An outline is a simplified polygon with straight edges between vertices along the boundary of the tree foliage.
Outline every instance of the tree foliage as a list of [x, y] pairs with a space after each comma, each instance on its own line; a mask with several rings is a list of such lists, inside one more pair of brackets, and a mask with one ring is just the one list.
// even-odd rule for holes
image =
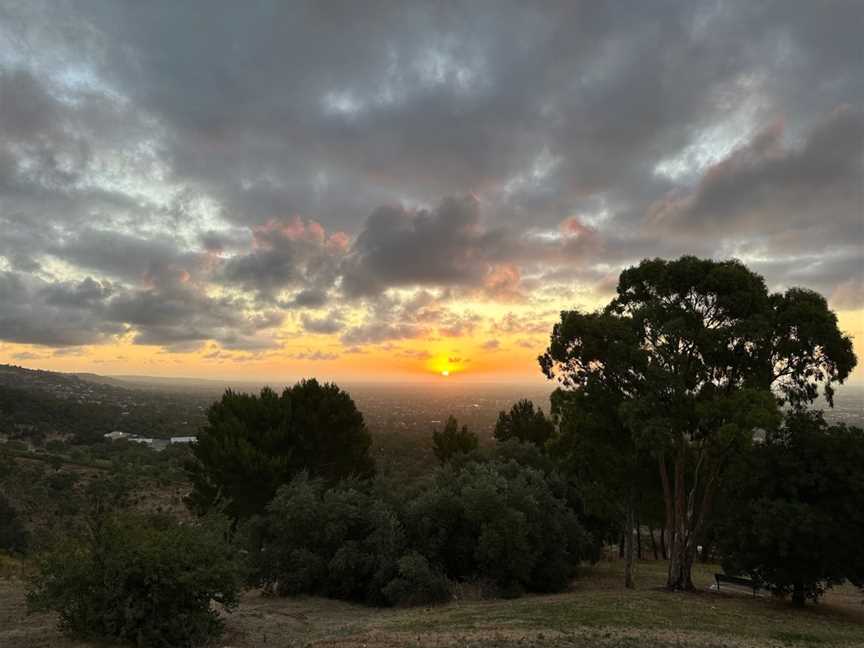
[[540, 471], [513, 462], [503, 463], [493, 461], [486, 463], [471, 462], [461, 467], [447, 465], [438, 470], [433, 481], [415, 497], [409, 500], [405, 508], [406, 526], [412, 546], [451, 579], [461, 581], [483, 578], [494, 581], [505, 593], [517, 593], [523, 591], [556, 591], [566, 586], [574, 575], [580, 560], [590, 554], [590, 538], [565, 500], [554, 493], [545, 475]]
[[493, 583], [503, 592], [512, 596], [525, 591], [556, 591], [568, 585], [581, 559], [592, 556], [591, 539], [560, 492], [561, 488], [540, 471], [511, 461], [450, 463], [437, 469], [431, 480], [399, 493], [374, 494], [367, 483], [348, 481], [329, 487], [302, 474], [281, 488], [262, 519], [249, 521], [244, 530], [256, 561], [256, 582], [282, 595], [311, 594], [381, 605], [411, 605], [438, 602], [450, 598], [450, 583], [483, 580]]
[[400, 603], [400, 600], [388, 600], [384, 588], [399, 575], [398, 562], [407, 551], [404, 529], [395, 512], [382, 501], [376, 499], [356, 482], [343, 482], [328, 488], [322, 480], [313, 480], [303, 473], [281, 488], [269, 506], [258, 536], [258, 577], [261, 584], [281, 595], [311, 594], [374, 604]]
[[188, 502], [198, 512], [206, 511], [220, 498], [227, 502], [227, 512], [236, 519], [261, 513], [280, 487], [302, 471], [331, 482], [350, 476], [368, 477], [374, 473], [374, 463], [369, 452], [371, 439], [361, 414], [348, 394], [333, 384], [322, 384], [313, 379], [299, 382], [279, 395], [269, 388], [263, 388], [258, 396], [228, 391], [209, 409], [207, 422], [193, 448], [194, 459], [189, 466], [193, 489]]
[[495, 426], [493, 436], [498, 442], [513, 439], [534, 444], [542, 447], [553, 435], [555, 431], [554, 424], [544, 414], [542, 408], [535, 408], [533, 402], [523, 398], [513, 405], [509, 412], [501, 411]]
[[443, 464], [460, 454], [467, 455], [477, 450], [479, 445], [479, 440], [476, 434], [469, 431], [467, 425], [463, 425], [460, 430], [457, 419], [451, 415], [447, 420], [442, 430], [433, 429], [433, 450], [437, 459]]
[[783, 430], [767, 436], [764, 444], [757, 445], [733, 476], [730, 497], [735, 502], [719, 525], [719, 535], [724, 568], [731, 573], [745, 573], [778, 593], [792, 593], [796, 604], [803, 604], [806, 597], [815, 599], [828, 587], [849, 580], [864, 587], [864, 473], [864, 431], [842, 425], [828, 426], [820, 412], [794, 412], [787, 417]]
[[574, 482], [586, 507], [596, 518], [608, 521], [607, 528], [617, 530], [624, 538], [625, 571], [624, 580], [626, 587], [634, 587], [633, 565], [635, 561], [633, 535], [635, 531], [638, 496], [646, 481], [647, 466], [650, 458], [635, 441], [632, 431], [623, 418], [623, 401], [621, 393], [595, 386], [590, 389], [575, 391], [556, 390], [552, 396], [553, 412], [558, 421], [559, 432], [550, 445], [550, 452], [561, 468]]
[[548, 377], [557, 377], [564, 388], [620, 401], [617, 411], [635, 441], [658, 459], [666, 504], [667, 527], [672, 530], [669, 588], [692, 589], [690, 573], [695, 551], [723, 473], [731, 458], [750, 442], [754, 428], [774, 428], [779, 421], [778, 402], [771, 390], [775, 388], [792, 407], [802, 407], [817, 395], [820, 383], [830, 403], [833, 384], [844, 381], [856, 363], [850, 339], [838, 330], [836, 318], [821, 295], [797, 288], [780, 295], [768, 293], [763, 278], [736, 261], [716, 261], [685, 257], [674, 261], [648, 260], [621, 273], [616, 296], [601, 313], [563, 312], [539, 364]]
[[154, 647], [201, 645], [222, 632], [222, 621], [211, 605], [211, 601], [219, 602], [229, 611], [237, 606], [242, 577], [235, 550], [225, 541], [227, 527], [213, 518], [197, 525], [182, 525], [172, 518], [114, 514], [100, 518], [83, 537], [71, 538], [41, 557], [28, 594], [28, 605], [32, 611], [55, 611], [59, 614], [61, 631], [69, 636], [82, 639], [116, 640]]

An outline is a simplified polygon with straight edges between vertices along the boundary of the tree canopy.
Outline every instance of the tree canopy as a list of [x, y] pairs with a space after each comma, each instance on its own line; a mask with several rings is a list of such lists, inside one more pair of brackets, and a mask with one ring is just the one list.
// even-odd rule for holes
[[550, 453], [562, 469], [573, 481], [588, 511], [597, 518], [607, 520], [623, 533], [625, 558], [625, 587], [635, 587], [633, 574], [634, 554], [633, 535], [636, 529], [636, 512], [639, 488], [645, 483], [649, 455], [636, 444], [630, 429], [622, 417], [622, 396], [617, 392], [597, 388], [583, 391], [556, 390], [552, 395], [553, 413], [558, 421], [558, 434], [550, 443]]
[[450, 415], [447, 420], [442, 430], [433, 429], [433, 448], [436, 458], [443, 464], [459, 454], [468, 454], [478, 449], [479, 441], [477, 435], [469, 431], [467, 425], [463, 425], [460, 430], [456, 417]]
[[313, 379], [302, 381], [278, 394], [268, 388], [261, 389], [260, 395], [240, 394], [229, 390], [208, 411], [207, 422], [192, 449], [194, 457], [189, 466], [193, 489], [188, 501], [194, 510], [204, 512], [219, 500], [224, 500], [227, 512], [236, 519], [262, 512], [279, 487], [301, 471], [330, 482], [349, 476], [368, 477], [374, 473], [374, 463], [369, 452], [371, 440], [362, 416], [349, 395], [334, 384], [322, 384]]
[[534, 444], [542, 447], [555, 431], [554, 424], [544, 414], [542, 408], [535, 408], [533, 402], [527, 399], [522, 399], [513, 405], [509, 412], [500, 411], [493, 433], [494, 438], [499, 442], [513, 439]]

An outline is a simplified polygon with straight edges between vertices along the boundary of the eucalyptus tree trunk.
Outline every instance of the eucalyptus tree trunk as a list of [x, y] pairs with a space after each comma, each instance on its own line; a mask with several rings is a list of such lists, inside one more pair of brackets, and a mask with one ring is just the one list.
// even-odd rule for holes
[[634, 543], [635, 513], [632, 501], [627, 506], [624, 543], [625, 547], [625, 588], [631, 589], [635, 589], [635, 584], [633, 572], [634, 560]]
[[666, 543], [667, 532], [667, 528], [665, 524], [661, 524], [659, 531], [660, 553], [663, 560], [668, 560], [667, 541]]
[[672, 590], [685, 590], [692, 589], [692, 583], [687, 566], [687, 555], [688, 535], [685, 497], [684, 470], [684, 459], [680, 454], [675, 458], [674, 467], [674, 477], [672, 494], [672, 518], [670, 526], [671, 535], [670, 539], [667, 587]]
[[705, 522], [713, 503], [714, 495], [722, 468], [719, 464], [708, 468], [703, 464], [704, 454], [697, 459], [689, 492], [685, 487], [685, 468], [684, 453], [680, 452], [674, 462], [674, 483], [671, 534], [669, 552], [669, 568], [667, 582], [667, 589], [689, 591], [695, 589], [692, 580], [692, 567], [696, 557], [698, 542], [704, 530]]

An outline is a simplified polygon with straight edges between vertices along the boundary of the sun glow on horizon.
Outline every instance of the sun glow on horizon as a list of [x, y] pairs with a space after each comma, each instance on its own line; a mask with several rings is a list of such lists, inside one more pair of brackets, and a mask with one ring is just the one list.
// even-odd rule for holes
[[469, 360], [461, 355], [445, 354], [439, 354], [433, 356], [426, 362], [426, 370], [438, 375], [443, 378], [451, 377], [458, 373], [463, 373], [467, 368], [466, 364]]

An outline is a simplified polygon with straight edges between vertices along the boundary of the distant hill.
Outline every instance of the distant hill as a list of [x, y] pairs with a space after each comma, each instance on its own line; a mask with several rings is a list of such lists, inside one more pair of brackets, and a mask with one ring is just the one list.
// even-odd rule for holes
[[118, 430], [137, 435], [160, 438], [193, 434], [204, 421], [204, 412], [213, 399], [212, 393], [190, 393], [167, 389], [147, 389], [143, 385], [94, 374], [74, 374], [28, 369], [12, 365], [0, 365], [0, 435], [30, 442], [50, 436], [75, 437], [80, 444], [101, 441], [104, 433]]
[[112, 386], [120, 388], [128, 389], [130, 386], [128, 382], [119, 378], [90, 373], [73, 373], [68, 375], [73, 376], [81, 380], [92, 383]]

